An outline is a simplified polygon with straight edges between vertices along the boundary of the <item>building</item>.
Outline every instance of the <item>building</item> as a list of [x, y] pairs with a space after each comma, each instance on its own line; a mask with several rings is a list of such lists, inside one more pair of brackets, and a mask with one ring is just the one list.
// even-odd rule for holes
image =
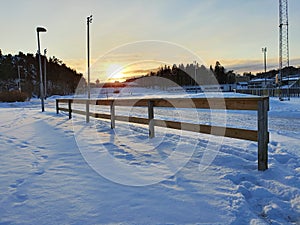
[[248, 87], [249, 89], [254, 88], [272, 88], [276, 86], [275, 83], [275, 78], [257, 78], [250, 80], [248, 83]]
[[283, 77], [282, 80], [282, 86], [280, 87], [285, 88], [300, 88], [300, 74], [296, 74], [298, 75], [292, 75], [288, 77]]

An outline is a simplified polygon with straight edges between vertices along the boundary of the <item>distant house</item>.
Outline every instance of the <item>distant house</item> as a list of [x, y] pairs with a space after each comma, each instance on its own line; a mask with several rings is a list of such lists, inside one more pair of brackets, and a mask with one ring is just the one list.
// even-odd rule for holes
[[248, 82], [248, 88], [258, 88], [256, 89], [263, 88], [270, 88], [275, 87], [275, 78], [255, 78], [257, 79], [253, 79]]
[[296, 74], [298, 75], [292, 75], [287, 77], [283, 77], [282, 80], [282, 88], [300, 88], [300, 74]]
[[[219, 84], [221, 85], [215, 84], [217, 85], [205, 85], [187, 86], [183, 86], [183, 89], [188, 92], [230, 92], [234, 91], [235, 88], [236, 90], [236, 84]], [[175, 88], [171, 89], [174, 90], [174, 89]]]
[[248, 82], [237, 82], [236, 87], [237, 90], [246, 89], [248, 89]]

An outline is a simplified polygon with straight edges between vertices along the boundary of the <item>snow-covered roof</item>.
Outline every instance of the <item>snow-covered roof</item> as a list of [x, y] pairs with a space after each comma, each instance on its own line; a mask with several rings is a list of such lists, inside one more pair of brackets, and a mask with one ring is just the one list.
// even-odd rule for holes
[[283, 77], [282, 80], [285, 81], [296, 81], [300, 80], [300, 75], [299, 77], [293, 76], [295, 77]]
[[272, 81], [275, 79], [273, 78], [255, 78], [257, 79], [253, 79], [248, 82], [251, 82], [253, 83], [258, 82]]

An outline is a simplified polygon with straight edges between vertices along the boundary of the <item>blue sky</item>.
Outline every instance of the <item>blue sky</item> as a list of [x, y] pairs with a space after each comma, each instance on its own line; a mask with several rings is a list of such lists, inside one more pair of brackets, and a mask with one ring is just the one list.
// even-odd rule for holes
[[[48, 56], [55, 56], [64, 61], [68, 65], [85, 74], [86, 68], [86, 17], [93, 13], [93, 22], [91, 26], [91, 56], [94, 61], [118, 46], [137, 41], [148, 40], [156, 40], [174, 43], [182, 46], [194, 52], [208, 65], [213, 64], [218, 60], [228, 69], [234, 69], [238, 72], [263, 70], [263, 60], [262, 47], [267, 47], [268, 68], [276, 68], [278, 64], [278, 0], [155, 0], [151, 1], [141, 0], [112, 0], [108, 1], [98, 0], [25, 0], [0, 0], [1, 9], [0, 20], [1, 33], [0, 38], [0, 48], [4, 54], [23, 52], [36, 52], [37, 47], [35, 30], [37, 26], [43, 26], [47, 28], [48, 32], [41, 35], [42, 48], [48, 48]], [[300, 0], [289, 0], [290, 57], [292, 66], [300, 66]], [[130, 61], [130, 59], [120, 59]], [[122, 62], [112, 62], [117, 64]]]

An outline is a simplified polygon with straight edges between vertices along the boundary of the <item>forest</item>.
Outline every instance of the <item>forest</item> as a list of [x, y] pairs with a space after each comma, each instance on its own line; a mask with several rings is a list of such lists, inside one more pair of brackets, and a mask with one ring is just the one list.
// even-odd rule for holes
[[[223, 84], [234, 84], [236, 81], [236, 74], [232, 70], [228, 71], [223, 67], [219, 61], [217, 61], [214, 67], [210, 65], [210, 68], [206, 68], [204, 65], [194, 64], [186, 64], [188, 65], [181, 64], [177, 65], [175, 64], [171, 67], [166, 65], [161, 67], [155, 72], [150, 72], [146, 75], [142, 77], [151, 77], [155, 77], [155, 76], [164, 78], [170, 81], [175, 83], [180, 86], [208, 85]], [[134, 80], [135, 79], [128, 79], [127, 82]]]
[[[35, 55], [30, 53], [26, 54], [20, 52], [16, 55], [6, 54], [8, 55], [3, 55], [0, 49], [0, 92], [7, 92], [17, 90], [21, 90], [22, 93], [26, 93], [27, 97], [39, 97], [40, 93], [40, 80], [39, 67], [38, 54]], [[82, 82], [83, 75], [70, 68], [60, 60], [55, 57], [55, 56], [47, 58], [43, 55], [41, 55], [41, 60], [43, 75], [46, 68], [46, 92], [47, 96], [58, 95], [65, 95], [74, 93], [80, 81]]]

